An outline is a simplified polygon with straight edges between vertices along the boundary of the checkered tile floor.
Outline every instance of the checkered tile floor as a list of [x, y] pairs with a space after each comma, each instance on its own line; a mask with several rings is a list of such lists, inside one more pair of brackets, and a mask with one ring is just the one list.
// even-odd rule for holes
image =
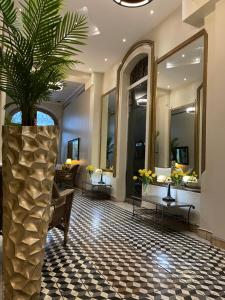
[[46, 257], [43, 269], [42, 290], [41, 299], [146, 299], [225, 299], [225, 252], [180, 233], [162, 227], [154, 222], [133, 218], [131, 213], [115, 205], [109, 201], [101, 201], [84, 198], [79, 191], [75, 193], [69, 236], [69, 241], [66, 247], [63, 247], [63, 235], [57, 230], [53, 230], [49, 233], [46, 248]]

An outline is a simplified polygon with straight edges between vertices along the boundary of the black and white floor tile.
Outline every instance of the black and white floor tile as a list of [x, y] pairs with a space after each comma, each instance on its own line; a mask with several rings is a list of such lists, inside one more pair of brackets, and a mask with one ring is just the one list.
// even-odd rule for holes
[[130, 299], [180, 299], [225, 299], [225, 252], [205, 243], [159, 225], [154, 222], [132, 217], [130, 212], [119, 207], [110, 201], [88, 199], [83, 197], [78, 190], [75, 195], [68, 242], [67, 246], [63, 247], [63, 236], [59, 231], [54, 229], [49, 233], [46, 248], [45, 264], [43, 269], [42, 290], [41, 299]]

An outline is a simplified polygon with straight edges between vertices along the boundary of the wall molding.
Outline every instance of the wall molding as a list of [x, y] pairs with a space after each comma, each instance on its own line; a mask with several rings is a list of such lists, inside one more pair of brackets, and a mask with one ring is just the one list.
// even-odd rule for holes
[[196, 0], [183, 0], [182, 3], [182, 16], [183, 22], [184, 22], [188, 24], [199, 28], [203, 26], [204, 26], [204, 18], [206, 17], [215, 10], [216, 4], [219, 0], [200, 0], [202, 1]]

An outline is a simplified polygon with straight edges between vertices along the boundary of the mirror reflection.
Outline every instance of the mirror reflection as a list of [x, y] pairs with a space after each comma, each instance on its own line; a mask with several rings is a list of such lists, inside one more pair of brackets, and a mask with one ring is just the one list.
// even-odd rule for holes
[[157, 86], [156, 97], [156, 125], [155, 148], [155, 167], [162, 168], [168, 168], [178, 166], [186, 171], [195, 171], [200, 175], [201, 153], [201, 144], [203, 100], [202, 86], [204, 74], [204, 37], [200, 37], [180, 50], [165, 59], [158, 64]]
[[103, 97], [102, 98], [102, 108], [101, 131], [101, 142], [100, 161], [100, 165], [101, 169], [109, 171], [113, 171], [114, 165], [115, 136], [116, 126], [116, 89], [115, 89]]

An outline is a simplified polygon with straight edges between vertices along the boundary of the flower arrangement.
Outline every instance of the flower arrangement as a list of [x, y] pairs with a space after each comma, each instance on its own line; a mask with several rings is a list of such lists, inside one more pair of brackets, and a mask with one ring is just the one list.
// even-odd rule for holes
[[175, 170], [172, 172], [171, 179], [172, 183], [176, 185], [176, 186], [180, 186], [183, 182], [186, 183], [198, 183], [198, 176], [196, 172], [194, 170], [191, 174], [190, 172], [184, 173], [183, 170], [178, 169], [180, 170]]
[[89, 175], [91, 178], [95, 170], [95, 167], [92, 165], [88, 165], [86, 168], [86, 170], [89, 174]]
[[138, 181], [142, 182], [143, 185], [147, 185], [155, 181], [157, 177], [155, 173], [154, 174], [151, 170], [141, 169], [138, 171], [139, 175], [138, 176], [134, 176], [133, 179], [134, 181]]
[[193, 173], [190, 175], [189, 182], [196, 183], [198, 183], [198, 176], [196, 172], [194, 170]]
[[100, 181], [97, 183], [101, 184], [105, 184], [105, 182], [103, 180], [103, 170], [101, 169], [97, 169], [95, 172], [95, 173], [100, 175]]
[[184, 174], [183, 170], [174, 170], [171, 175], [171, 179], [172, 183], [176, 186], [180, 186], [182, 184], [184, 176], [185, 176], [185, 172]]

